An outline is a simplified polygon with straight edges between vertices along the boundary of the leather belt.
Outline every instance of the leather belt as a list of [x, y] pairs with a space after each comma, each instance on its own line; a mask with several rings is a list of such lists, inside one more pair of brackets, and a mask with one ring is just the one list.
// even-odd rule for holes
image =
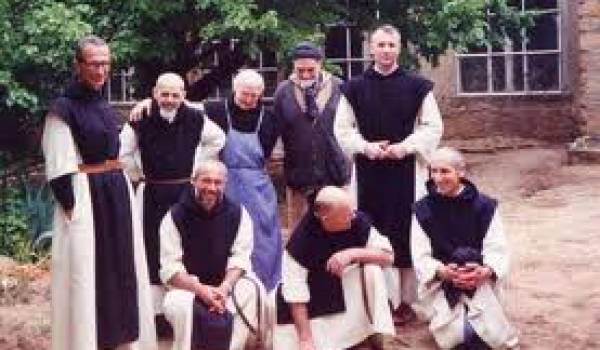
[[83, 173], [92, 174], [108, 172], [114, 170], [122, 169], [123, 167], [119, 161], [115, 159], [108, 159], [103, 162], [90, 164], [85, 164], [83, 163], [78, 165], [79, 172]]

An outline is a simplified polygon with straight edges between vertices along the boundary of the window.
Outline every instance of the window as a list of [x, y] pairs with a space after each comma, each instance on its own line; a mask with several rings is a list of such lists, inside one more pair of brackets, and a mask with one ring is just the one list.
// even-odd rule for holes
[[[562, 30], [562, 21], [560, 1], [556, 0], [509, 0], [508, 3], [521, 11], [532, 15], [534, 23], [532, 27], [522, 30], [517, 34], [506, 38], [503, 45], [474, 48], [463, 54], [457, 54], [457, 89], [459, 95], [516, 95], [539, 94], [558, 94], [564, 92]], [[490, 13], [489, 20], [490, 27], [494, 27], [494, 16]]]
[[334, 72], [345, 80], [362, 73], [368, 67], [370, 60], [364, 49], [366, 49], [364, 33], [358, 27], [342, 23], [337, 23], [329, 26], [327, 33], [325, 44], [325, 54], [327, 61], [339, 67], [339, 72]]

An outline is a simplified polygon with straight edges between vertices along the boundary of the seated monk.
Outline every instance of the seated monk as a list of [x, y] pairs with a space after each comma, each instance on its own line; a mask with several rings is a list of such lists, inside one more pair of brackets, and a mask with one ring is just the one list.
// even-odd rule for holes
[[173, 350], [184, 350], [197, 349], [216, 350], [243, 349], [251, 332], [260, 332], [261, 304], [259, 300], [262, 290], [258, 283], [248, 277], [251, 270], [250, 256], [252, 249], [252, 222], [245, 208], [229, 200], [223, 193], [227, 177], [227, 168], [219, 161], [204, 161], [195, 171], [192, 188], [184, 192], [179, 202], [172, 207], [163, 219], [160, 229], [160, 278], [170, 290], [166, 293], [163, 304], [164, 313], [174, 330]]
[[411, 235], [411, 251], [418, 282], [418, 302], [415, 307], [419, 314], [429, 322], [429, 328], [441, 349], [467, 349], [480, 350], [496, 348], [518, 348], [518, 338], [515, 330], [508, 321], [501, 304], [500, 293], [509, 271], [509, 252], [497, 205], [497, 201], [479, 192], [474, 184], [465, 178], [465, 160], [459, 152], [450, 148], [440, 148], [433, 153], [430, 159], [430, 179], [427, 184], [428, 195], [416, 203]]
[[328, 186], [318, 192], [313, 207], [303, 218], [292, 234], [284, 255], [282, 284], [277, 295], [277, 324], [274, 328], [273, 337], [274, 349], [337, 350], [355, 346], [374, 334], [395, 334], [383, 268], [391, 266], [394, 259], [393, 250], [387, 238], [378, 233], [364, 214], [354, 211], [350, 195], [342, 189]]

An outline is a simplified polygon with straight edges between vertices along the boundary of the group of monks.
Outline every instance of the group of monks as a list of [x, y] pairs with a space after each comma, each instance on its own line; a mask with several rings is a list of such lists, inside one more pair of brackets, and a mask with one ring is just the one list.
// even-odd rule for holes
[[[467, 178], [464, 156], [454, 148], [438, 147], [443, 128], [431, 81], [399, 67], [400, 33], [388, 24], [372, 31], [369, 41], [373, 64], [364, 73], [345, 82], [324, 70], [322, 49], [311, 42], [299, 42], [290, 53], [294, 69], [290, 77], [278, 85], [271, 109], [263, 106], [264, 79], [253, 69], [242, 69], [234, 76], [231, 96], [223, 100], [199, 105], [186, 100], [185, 80], [173, 72], [159, 75], [150, 98], [137, 103], [123, 127], [101, 92], [110, 72], [111, 54], [106, 41], [92, 35], [79, 39], [74, 56], [74, 79], [48, 109], [42, 142], [48, 180], [57, 201], [52, 250], [52, 349], [57, 350], [106, 349], [158, 349], [158, 340], [169, 339], [174, 350], [202, 349], [209, 350], [243, 349], [252, 341], [265, 349], [336, 350], [365, 346], [382, 349], [379, 334], [395, 335], [395, 324], [409, 322], [416, 316], [426, 320], [438, 346], [444, 349], [518, 348], [518, 337], [503, 311], [501, 294], [509, 271], [509, 254], [496, 200], [479, 192]], [[283, 145], [288, 235], [283, 238], [275, 189], [264, 167], [279, 139]]]

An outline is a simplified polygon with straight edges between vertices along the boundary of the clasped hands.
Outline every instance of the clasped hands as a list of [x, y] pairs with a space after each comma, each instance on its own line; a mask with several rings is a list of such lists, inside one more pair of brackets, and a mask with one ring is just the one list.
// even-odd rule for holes
[[401, 142], [395, 143], [391, 143], [385, 139], [381, 141], [367, 142], [365, 146], [364, 153], [369, 160], [390, 159], [403, 159], [409, 152], [408, 147]]
[[195, 294], [207, 305], [209, 311], [221, 314], [226, 311], [226, 301], [229, 294], [229, 286], [223, 285], [216, 287], [204, 284], [200, 284], [196, 290]]
[[460, 267], [454, 263], [450, 263], [446, 265], [442, 265], [437, 271], [437, 276], [444, 281], [450, 282], [457, 288], [464, 290], [474, 290], [476, 289], [492, 276], [493, 272], [489, 267], [473, 262], [469, 262]]

